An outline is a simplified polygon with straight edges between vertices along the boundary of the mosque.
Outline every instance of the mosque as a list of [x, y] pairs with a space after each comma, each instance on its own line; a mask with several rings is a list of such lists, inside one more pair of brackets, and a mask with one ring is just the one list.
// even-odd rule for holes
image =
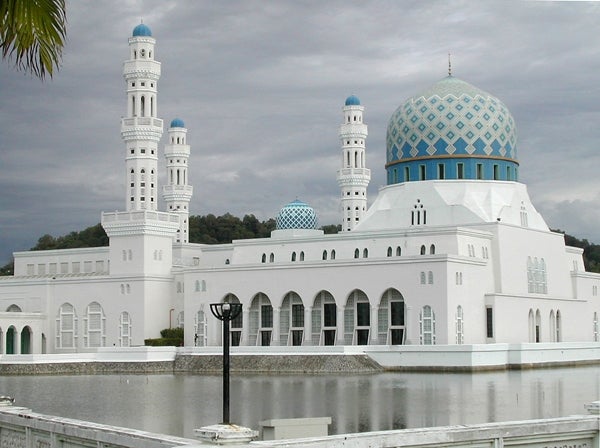
[[509, 110], [499, 99], [449, 74], [432, 87], [405, 100], [391, 116], [387, 130], [387, 182], [369, 208], [366, 196], [371, 174], [366, 162], [367, 126], [364, 121], [365, 108], [357, 96], [349, 96], [343, 105], [340, 129], [340, 166], [337, 172], [342, 232], [330, 236], [317, 229], [316, 211], [298, 199], [281, 208], [271, 237], [215, 245], [193, 244], [188, 241], [189, 204], [194, 190], [188, 178], [190, 149], [183, 120], [171, 120], [164, 149], [168, 182], [161, 188], [166, 210], [158, 211], [158, 156], [164, 121], [157, 117], [157, 94], [162, 65], [154, 59], [155, 40], [148, 25], [139, 24], [129, 39], [129, 55], [123, 66], [128, 106], [120, 127], [125, 149], [125, 211], [102, 213], [101, 221], [111, 243], [106, 247], [15, 253], [14, 276], [0, 279], [0, 353], [66, 353], [90, 351], [107, 346], [127, 347], [143, 345], [146, 338], [158, 337], [161, 329], [184, 326], [186, 346], [221, 345], [221, 323], [209, 313], [211, 302], [242, 303], [244, 312], [231, 323], [232, 345], [261, 346], [488, 344], [492, 343], [598, 341], [599, 275], [585, 272], [581, 249], [566, 246], [562, 234], [552, 232], [531, 202], [525, 185], [519, 182], [516, 127]]

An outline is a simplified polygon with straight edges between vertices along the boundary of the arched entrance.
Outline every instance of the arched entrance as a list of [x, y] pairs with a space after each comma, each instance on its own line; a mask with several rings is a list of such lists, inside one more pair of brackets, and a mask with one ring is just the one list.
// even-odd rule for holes
[[20, 335], [21, 349], [20, 353], [23, 354], [31, 354], [31, 340], [32, 332], [30, 327], [29, 326], [25, 326], [22, 330]]
[[370, 334], [370, 306], [369, 299], [363, 291], [359, 290], [353, 290], [348, 297], [344, 311], [344, 339], [346, 345], [368, 345]]
[[250, 343], [254, 345], [265, 346], [271, 345], [273, 325], [273, 308], [269, 299], [264, 293], [259, 293], [254, 296], [250, 307], [249, 322], [250, 326], [249, 331]]
[[[243, 323], [243, 313], [240, 313], [236, 318], [231, 321], [230, 326], [230, 346], [239, 346], [241, 342]], [[239, 299], [233, 294], [230, 293], [225, 296], [222, 303], [240, 303]]]
[[315, 298], [312, 311], [312, 341], [313, 345], [335, 345], [336, 340], [337, 320], [337, 307], [332, 294], [327, 291], [320, 291]]
[[17, 339], [16, 341], [17, 334], [16, 330], [14, 326], [10, 326], [7, 331], [6, 334], [6, 348], [5, 353], [8, 354], [15, 354], [15, 352], [17, 344]]
[[393, 288], [390, 288], [382, 295], [378, 312], [378, 344], [400, 345], [404, 344], [406, 331], [405, 322], [405, 305], [403, 297], [400, 292]]
[[281, 345], [301, 346], [304, 339], [304, 306], [302, 301], [298, 294], [294, 292], [290, 292], [285, 295], [281, 308], [280, 315], [280, 331]]

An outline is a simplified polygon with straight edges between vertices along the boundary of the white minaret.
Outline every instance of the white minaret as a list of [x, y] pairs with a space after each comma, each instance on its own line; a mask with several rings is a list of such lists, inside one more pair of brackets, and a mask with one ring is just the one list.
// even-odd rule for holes
[[189, 205], [193, 192], [193, 187], [188, 184], [188, 163], [190, 152], [190, 147], [186, 142], [187, 129], [186, 129], [183, 121], [179, 119], [173, 119], [168, 130], [168, 142], [165, 146], [164, 153], [166, 161], [167, 179], [167, 184], [163, 188], [163, 197], [168, 212], [179, 214], [179, 229], [174, 240], [179, 243], [189, 243], [189, 238], [188, 234], [189, 226]]
[[123, 74], [127, 87], [127, 112], [126, 117], [122, 119], [121, 134], [126, 146], [126, 210], [130, 211], [139, 210], [157, 210], [157, 186], [158, 144], [163, 132], [163, 121], [157, 117], [157, 85], [161, 72], [161, 64], [154, 60], [154, 52], [155, 40], [152, 36], [150, 29], [142, 23], [134, 28], [133, 35], [129, 39], [129, 46], [130, 52], [129, 59], [124, 62]]
[[370, 170], [366, 168], [365, 140], [368, 134], [367, 125], [363, 123], [363, 115], [364, 107], [360, 105], [360, 100], [355, 95], [351, 95], [346, 100], [343, 108], [344, 120], [340, 127], [339, 135], [342, 147], [342, 168], [338, 170], [337, 175], [338, 183], [341, 189], [342, 231], [350, 231], [360, 222], [367, 209], [367, 189], [370, 179]]

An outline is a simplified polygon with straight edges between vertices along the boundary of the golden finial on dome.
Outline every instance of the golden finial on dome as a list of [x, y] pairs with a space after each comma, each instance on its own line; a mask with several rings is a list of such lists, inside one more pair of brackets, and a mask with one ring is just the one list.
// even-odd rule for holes
[[452, 72], [451, 61], [451, 54], [452, 53], [448, 52], [448, 76], [452, 76], [451, 70]]

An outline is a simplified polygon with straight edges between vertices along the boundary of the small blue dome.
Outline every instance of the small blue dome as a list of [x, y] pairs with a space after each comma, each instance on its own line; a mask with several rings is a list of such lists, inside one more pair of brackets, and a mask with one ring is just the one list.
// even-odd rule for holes
[[359, 99], [357, 96], [353, 95], [352, 95], [348, 97], [345, 102], [345, 106], [358, 106], [361, 104]]
[[296, 199], [282, 208], [276, 218], [276, 230], [291, 229], [316, 229], [317, 223], [317, 217], [314, 209], [305, 203]]
[[170, 126], [172, 128], [185, 128], [184, 122], [180, 119], [178, 118], [176, 118], [172, 120]]
[[145, 24], [141, 23], [134, 28], [133, 33], [132, 32], [133, 37], [140, 36], [147, 36], [151, 37], [152, 33], [149, 27]]

